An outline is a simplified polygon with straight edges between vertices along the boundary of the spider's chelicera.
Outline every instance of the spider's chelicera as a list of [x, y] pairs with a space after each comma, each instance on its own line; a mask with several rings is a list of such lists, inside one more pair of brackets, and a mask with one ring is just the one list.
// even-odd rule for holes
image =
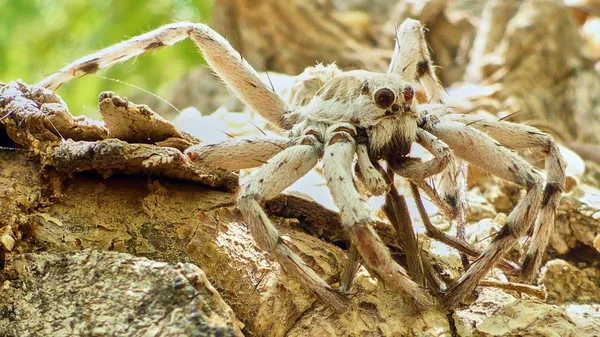
[[[41, 82], [41, 86], [54, 89], [76, 76], [92, 73], [145, 52], [170, 45], [189, 37], [201, 50], [207, 62], [234, 94], [282, 131], [281, 137], [256, 137], [244, 140], [234, 139], [215, 144], [202, 144], [191, 147], [186, 152], [192, 159], [230, 170], [258, 167], [239, 192], [238, 206], [257, 245], [272, 256], [287, 272], [315, 294], [323, 303], [339, 311], [345, 309], [345, 296], [330, 286], [288, 247], [261, 207], [264, 202], [275, 197], [321, 161], [327, 185], [340, 212], [343, 227], [366, 268], [388, 287], [409, 297], [418, 309], [433, 304], [432, 296], [395, 261], [374, 230], [368, 207], [357, 190], [353, 180], [358, 179], [372, 195], [380, 195], [389, 191], [390, 179], [378, 163], [385, 162], [390, 170], [416, 183], [441, 172], [442, 177], [455, 177], [446, 170], [456, 168], [458, 161], [465, 161], [525, 188], [525, 196], [509, 215], [506, 223], [490, 245], [455, 284], [442, 294], [442, 304], [453, 306], [473, 290], [485, 275], [522, 236], [533, 233], [522, 267], [523, 276], [531, 279], [538, 270], [553, 226], [555, 213], [564, 187], [564, 162], [552, 137], [532, 127], [469, 115], [453, 114], [442, 100], [444, 92], [436, 77], [420, 21], [407, 20], [398, 28], [396, 46], [388, 72], [382, 73], [360, 70], [344, 72], [334, 66], [309, 68], [305, 79], [321, 82], [316, 93], [302, 87], [291, 95], [290, 102], [285, 102], [262, 81], [256, 72], [225, 39], [206, 25], [190, 23], [171, 24], [104, 49], [76, 61]], [[546, 156], [546, 182], [532, 165], [512, 151], [526, 148], [539, 148]], [[429, 150], [435, 157], [429, 161], [409, 160], [410, 145], [416, 142]], [[443, 199], [452, 201], [460, 184], [451, 180], [440, 185]], [[417, 81], [424, 88], [429, 104], [417, 104], [414, 87]], [[352, 172], [353, 164], [357, 166], [356, 175]], [[450, 206], [460, 207], [460, 201]]]

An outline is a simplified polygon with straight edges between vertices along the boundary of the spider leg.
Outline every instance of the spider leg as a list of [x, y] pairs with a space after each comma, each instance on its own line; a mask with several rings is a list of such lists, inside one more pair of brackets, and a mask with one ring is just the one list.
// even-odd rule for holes
[[450, 161], [452, 154], [452, 152], [448, 146], [444, 142], [427, 131], [420, 128], [417, 133], [417, 142], [434, 155], [433, 159], [424, 162], [410, 161], [404, 161], [400, 158], [396, 161], [388, 160], [393, 170], [398, 174], [410, 180], [418, 182], [441, 172], [445, 169]]
[[[480, 251], [468, 243], [446, 234], [444, 232], [433, 225], [427, 214], [424, 206], [422, 202], [419, 190], [420, 189], [427, 184], [420, 186], [411, 181], [410, 184], [411, 191], [415, 200], [417, 208], [426, 230], [426, 235], [459, 251], [459, 252], [464, 253], [472, 257], [477, 257], [481, 255]], [[512, 274], [514, 274], [521, 269], [512, 262], [502, 258], [499, 263], [500, 267]]]
[[[407, 18], [398, 29], [394, 53], [389, 67], [388, 72], [397, 73], [407, 80], [412, 82], [417, 78], [426, 93], [429, 101], [428, 103], [443, 104], [446, 93], [435, 73], [435, 70], [424, 34], [425, 29], [420, 21]], [[467, 222], [466, 213], [467, 208], [466, 195], [467, 165], [451, 155], [445, 170], [440, 172], [438, 189], [444, 200], [452, 207], [457, 225], [457, 237], [461, 240], [466, 241], [464, 237], [464, 228]], [[462, 255], [463, 264], [467, 269], [468, 265], [467, 257]]]
[[[408, 273], [413, 280], [425, 287], [425, 276], [429, 282], [433, 279], [431, 272], [432, 270], [426, 261], [422, 261], [422, 254], [415, 235], [410, 216], [404, 197], [398, 194], [393, 182], [393, 171], [388, 169], [387, 173], [378, 162], [372, 161], [368, 154], [367, 148], [362, 144], [356, 144], [357, 166], [356, 176], [362, 181], [372, 195], [376, 195], [385, 194], [385, 203], [383, 209], [387, 217], [394, 228], [398, 237], [398, 242], [404, 252], [406, 259]], [[352, 246], [348, 255], [349, 257], [342, 279], [342, 283], [343, 289], [349, 289], [353, 277], [356, 269], [360, 264], [360, 258], [355, 246]], [[427, 271], [427, 275], [423, 274]]]
[[278, 153], [293, 145], [295, 143], [288, 138], [282, 137], [262, 137], [242, 138], [235, 138], [212, 144], [200, 144], [189, 147], [184, 153], [188, 155], [193, 161], [202, 163], [223, 169], [232, 171], [257, 167], [262, 165]]
[[[395, 173], [408, 179], [413, 183], [422, 187], [429, 186], [425, 180], [427, 178], [445, 171], [454, 158], [453, 154], [448, 145], [438, 138], [425, 130], [419, 129], [417, 133], [417, 142], [434, 155], [433, 159], [423, 162], [419, 159], [407, 157], [401, 157], [396, 160], [388, 160], [390, 167]], [[437, 203], [439, 210], [450, 219], [456, 218], [456, 208], [449, 209], [448, 204], [442, 201]], [[456, 241], [450, 238], [445, 242], [460, 243], [462, 240], [466, 246], [464, 238], [458, 237]], [[438, 229], [427, 227], [429, 219], [427, 217], [427, 221], [424, 220], [428, 233], [428, 235]], [[435, 191], [432, 200], [440, 200]], [[461, 255], [464, 255], [468, 266], [468, 261], [465, 254], [460, 250]], [[422, 217], [427, 215], [421, 212]], [[416, 200], [417, 205], [421, 200]], [[425, 189], [426, 193], [431, 190]], [[416, 199], [421, 196], [415, 195]], [[443, 238], [447, 238], [444, 234]], [[430, 283], [432, 278], [430, 277]]]
[[340, 285], [340, 291], [345, 294], [349, 293], [351, 288], [352, 282], [361, 265], [361, 260], [360, 255], [358, 251], [354, 245], [351, 245], [349, 249], [348, 248], [347, 259], [341, 276]]
[[499, 177], [517, 184], [526, 188], [526, 194], [509, 215], [504, 226], [495, 237], [490, 245], [454, 285], [444, 294], [443, 303], [446, 307], [454, 306], [476, 287], [479, 282], [488, 272], [517, 241], [521, 237], [525, 235], [535, 220], [541, 206], [543, 214], [548, 212], [547, 208], [553, 206], [548, 203], [542, 203], [543, 180], [534, 167], [523, 158], [504, 147], [486, 134], [465, 124], [453, 121], [434, 121], [425, 124], [424, 128], [447, 143], [457, 156]]
[[389, 188], [391, 182], [387, 181], [381, 171], [379, 170], [380, 166], [373, 163], [368, 153], [368, 147], [364, 144], [356, 144], [356, 150], [357, 160], [355, 170], [356, 176], [363, 184], [369, 193], [373, 195], [383, 195]]
[[[366, 144], [356, 142], [356, 156], [355, 175], [369, 193], [376, 196], [385, 194], [393, 186], [392, 182], [384, 177], [383, 168], [376, 162], [372, 161], [368, 153], [368, 148]], [[352, 282], [361, 264], [361, 258], [355, 246], [351, 245], [348, 252], [348, 256], [341, 279], [341, 292], [346, 293], [350, 290]]]
[[419, 129], [417, 135], [417, 142], [435, 156], [433, 159], [422, 163], [420, 159], [408, 157], [403, 157], [396, 160], [388, 160], [390, 166], [394, 171], [397, 174], [412, 181], [427, 194], [445, 217], [450, 220], [457, 218], [456, 209], [441, 199], [425, 180], [427, 178], [440, 173], [444, 172], [455, 157], [449, 147], [441, 140], [423, 129]]
[[536, 221], [531, 242], [523, 261], [522, 272], [525, 279], [532, 281], [537, 274], [547, 245], [553, 229], [555, 215], [565, 183], [565, 160], [561, 155], [558, 147], [551, 136], [533, 127], [509, 122], [490, 119], [482, 119], [477, 116], [452, 114], [441, 117], [441, 120], [452, 120], [467, 124], [486, 133], [504, 146], [516, 150], [532, 148], [540, 148], [545, 156], [545, 167], [547, 174], [547, 180], [543, 196], [541, 214]]
[[[427, 264], [422, 259], [421, 249], [416, 236], [406, 201], [403, 195], [399, 194], [395, 186], [392, 184], [391, 188], [385, 196], [385, 202], [382, 208], [388, 219], [394, 228], [397, 236], [397, 241], [405, 255], [408, 275], [416, 282], [423, 286], [427, 286], [424, 264]], [[391, 177], [394, 174], [390, 172]]]
[[388, 69], [388, 73], [396, 73], [401, 75], [406, 81], [410, 82], [418, 80], [425, 91], [431, 103], [442, 103], [446, 93], [435, 73], [435, 70], [430, 55], [424, 34], [425, 29], [422, 23], [413, 19], [406, 19], [397, 30], [395, 47], [391, 62]]
[[[444, 212], [451, 215], [451, 219], [456, 219], [456, 227], [457, 231], [456, 238], [466, 244], [465, 229], [467, 222], [467, 202], [466, 198], [468, 165], [453, 154], [450, 154], [449, 158], [445, 169], [441, 171], [438, 177], [438, 182], [437, 191], [448, 207], [443, 207], [437, 206], [442, 210], [451, 209], [451, 212]], [[427, 116], [427, 118], [439, 118], [445, 114], [451, 114], [451, 110], [442, 104], [427, 104], [421, 105], [416, 108], [422, 116]], [[460, 254], [463, 266], [466, 271], [469, 267], [469, 261], [467, 255], [462, 252]], [[416, 182], [419, 186], [423, 186], [423, 182]], [[420, 144], [425, 146], [427, 144]]]
[[323, 158], [323, 169], [325, 177], [335, 203], [339, 208], [343, 226], [349, 235], [352, 244], [361, 256], [365, 266], [372, 274], [380, 278], [386, 286], [411, 296], [417, 309], [423, 309], [430, 305], [432, 301], [428, 294], [419, 285], [409, 278], [405, 270], [393, 260], [388, 250], [383, 244], [373, 229], [373, 223], [370, 217], [369, 207], [366, 202], [362, 200], [354, 185], [351, 168], [355, 152], [355, 141], [356, 131], [351, 124], [335, 124], [328, 129], [326, 135], [326, 143]]
[[[378, 162], [372, 161], [364, 144], [356, 144], [357, 166], [358, 170], [356, 175], [363, 183], [372, 195], [380, 195], [385, 193], [385, 203], [382, 208], [390, 222], [393, 226], [399, 239], [398, 242], [406, 256], [407, 270], [411, 278], [419, 284], [425, 285], [425, 280], [424, 269], [419, 247], [410, 216], [404, 197], [399, 194], [393, 182], [393, 173], [391, 170], [385, 171]], [[350, 271], [355, 270], [359, 263], [359, 258], [358, 254], [353, 254], [357, 249], [352, 245], [348, 262], [344, 276], [352, 277], [354, 275]], [[349, 287], [351, 280], [344, 277], [342, 283], [345, 289]], [[352, 257], [357, 257], [354, 262]]]
[[204, 24], [182, 22], [167, 25], [98, 51], [75, 61], [38, 83], [39, 86], [54, 89], [76, 77], [91, 74], [149, 51], [154, 51], [166, 46], [172, 45], [189, 37], [201, 50], [206, 61], [215, 72], [240, 99], [263, 116], [272, 124], [281, 128], [289, 128], [294, 123], [286, 118], [290, 109], [272, 90], [268, 85], [262, 82], [257, 73], [230, 44], [226, 39]]
[[[450, 209], [447, 203], [443, 202], [424, 179], [443, 171], [453, 157], [451, 149], [441, 140], [425, 130], [420, 129], [418, 133], [417, 142], [436, 157], [428, 162], [421, 162], [415, 158], [406, 157], [401, 160], [388, 162], [395, 173], [408, 179], [411, 181], [411, 189], [415, 199], [421, 198], [417, 187], [423, 190], [444, 216], [450, 219], [454, 218], [457, 214], [454, 214], [455, 209]], [[428, 218], [424, 208], [418, 208], [419, 212], [423, 220], [426, 230], [427, 235], [458, 250], [463, 255], [477, 256], [481, 254], [474, 248], [463, 238], [453, 238], [447, 235], [432, 225]], [[500, 262], [511, 271], [517, 270], [516, 264], [503, 260]], [[416, 199], [418, 207], [421, 200]]]
[[322, 146], [315, 136], [309, 135], [302, 138], [297, 145], [289, 147], [276, 155], [266, 164], [254, 171], [251, 178], [241, 189], [238, 199], [238, 206], [251, 233], [257, 245], [262, 249], [271, 254], [289, 275], [300, 281], [303, 285], [314, 293], [321, 302], [340, 312], [345, 309], [347, 301], [342, 295], [335, 291], [318, 275], [295, 253], [287, 246], [261, 207], [261, 203], [277, 196], [286, 188], [303, 176], [315, 166], [321, 154]]

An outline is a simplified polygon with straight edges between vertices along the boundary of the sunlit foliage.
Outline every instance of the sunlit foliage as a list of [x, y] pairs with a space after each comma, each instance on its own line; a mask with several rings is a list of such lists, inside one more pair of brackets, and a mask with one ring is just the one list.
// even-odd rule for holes
[[[20, 78], [29, 83], [36, 83], [45, 76], [61, 68], [67, 63], [96, 50], [171, 22], [182, 21], [208, 22], [213, 5], [211, 0], [155, 0], [151, 1], [131, 0], [94, 1], [78, 0], [59, 1], [55, 0], [0, 0], [0, 81], [5, 82]], [[202, 58], [193, 44], [187, 41], [114, 67], [109, 70], [65, 84], [58, 92], [68, 104], [73, 114], [92, 114], [97, 108], [97, 95], [104, 90], [113, 90], [124, 96], [137, 94], [139, 90], [101, 78], [100, 76], [115, 78], [164, 96], [175, 80], [194, 67], [202, 63]]]

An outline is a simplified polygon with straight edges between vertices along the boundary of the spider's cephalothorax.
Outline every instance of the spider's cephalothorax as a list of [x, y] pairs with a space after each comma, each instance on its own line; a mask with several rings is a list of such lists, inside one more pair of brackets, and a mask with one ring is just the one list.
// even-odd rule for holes
[[321, 126], [324, 132], [326, 127], [338, 123], [349, 123], [366, 131], [369, 140], [368, 145], [369, 153], [372, 159], [380, 159], [385, 154], [406, 155], [410, 150], [410, 146], [416, 140], [418, 115], [415, 109], [414, 90], [410, 84], [404, 81], [400, 75], [393, 73], [384, 74], [365, 71], [348, 71], [340, 74], [330, 79], [325, 83], [308, 104], [299, 109], [294, 131], [297, 135], [302, 133], [303, 129]]
[[[357, 252], [364, 266], [390, 289], [405, 294], [418, 309], [432, 304], [432, 298], [421, 285], [410, 278], [403, 267], [395, 261], [374, 230], [369, 208], [356, 189], [354, 179], [359, 179], [371, 194], [378, 195], [390, 190], [389, 177], [384, 178], [376, 160], [383, 159], [389, 163], [389, 169], [417, 184], [436, 173], [454, 180], [457, 157], [527, 189], [525, 196], [509, 215], [505, 225], [490, 245], [470, 266], [467, 272], [443, 295], [442, 303], [452, 307], [473, 290], [486, 274], [521, 237], [533, 233], [523, 264], [523, 276], [530, 278], [536, 274], [553, 227], [554, 218], [564, 184], [564, 160], [551, 137], [532, 127], [474, 116], [453, 114], [442, 102], [443, 90], [436, 78], [420, 22], [408, 19], [398, 28], [394, 53], [387, 73], [360, 71], [342, 72], [335, 66], [312, 72], [314, 79], [305, 79], [309, 86], [300, 86], [287, 103], [261, 80], [256, 72], [225, 39], [206, 25], [190, 23], [174, 23], [119, 43], [77, 60], [41, 82], [40, 86], [55, 88], [76, 76], [92, 73], [150, 50], [155, 50], [189, 38], [202, 50], [205, 59], [232, 92], [276, 127], [284, 130], [283, 137], [258, 137], [242, 140], [234, 139], [215, 144], [191, 146], [186, 152], [192, 159], [229, 170], [258, 167], [239, 192], [238, 206], [257, 245], [271, 255], [290, 276], [294, 277], [328, 306], [340, 311], [345, 308], [345, 297], [325, 282], [286, 244], [263, 210], [262, 203], [275, 197], [321, 161], [327, 185], [340, 212], [343, 227], [351, 241], [353, 255]], [[546, 157], [546, 184], [533, 166], [512, 151], [527, 148], [540, 148]], [[409, 160], [407, 155], [413, 142], [417, 142], [431, 152], [435, 158], [427, 161]], [[416, 104], [412, 84], [418, 82], [425, 91], [429, 104]], [[452, 194], [461, 184], [441, 183], [442, 193]], [[360, 174], [353, 175], [351, 168], [355, 162]]]

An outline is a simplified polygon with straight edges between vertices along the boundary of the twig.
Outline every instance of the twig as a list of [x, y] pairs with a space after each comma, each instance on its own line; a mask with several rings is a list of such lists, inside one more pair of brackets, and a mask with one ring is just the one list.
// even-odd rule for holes
[[530, 295], [536, 297], [541, 300], [545, 301], [548, 295], [545, 285], [535, 286], [521, 283], [511, 282], [505, 282], [489, 280], [483, 280], [479, 282], [479, 286], [484, 287], [490, 287], [497, 288], [510, 291], [514, 291]]

